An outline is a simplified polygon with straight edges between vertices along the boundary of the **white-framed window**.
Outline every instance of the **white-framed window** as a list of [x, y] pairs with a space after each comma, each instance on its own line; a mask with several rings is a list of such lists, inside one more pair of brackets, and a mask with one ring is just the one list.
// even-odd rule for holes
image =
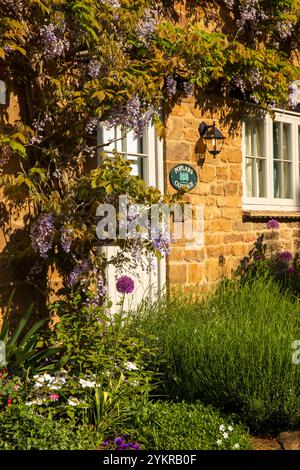
[[[132, 131], [126, 133], [119, 127], [110, 128], [100, 125], [98, 129], [97, 141], [100, 146], [97, 159], [99, 165], [101, 162], [101, 150], [113, 157], [113, 151], [116, 150], [119, 154], [123, 155], [130, 161], [132, 168], [132, 175], [138, 175], [145, 181], [148, 186], [154, 186], [164, 193], [164, 175], [163, 142], [158, 137], [154, 125], [150, 124], [141, 138], [135, 139]], [[164, 289], [166, 282], [166, 266], [165, 259], [161, 259], [155, 258], [151, 270], [147, 271], [138, 266], [130, 275], [134, 278], [135, 284], [134, 296], [128, 296], [125, 301], [125, 308], [132, 308], [140, 303], [146, 295], [150, 295], [155, 300], [157, 293]], [[108, 297], [113, 303], [114, 308], [117, 309], [122, 299], [120, 295], [115, 288], [117, 273], [113, 266], [108, 266], [106, 274], [108, 289]], [[106, 246], [101, 249], [107, 257], [117, 256], [118, 248], [113, 246]], [[107, 143], [108, 145], [101, 146]]]
[[300, 211], [300, 115], [296, 113], [277, 111], [274, 118], [268, 115], [264, 118], [245, 118], [243, 122], [243, 205], [244, 209], [261, 210], [269, 210]]
[[121, 127], [108, 128], [100, 124], [98, 131], [98, 143], [102, 145], [106, 143], [109, 144], [99, 148], [98, 163], [100, 163], [99, 156], [102, 150], [109, 155], [113, 155], [114, 150], [123, 155], [130, 161], [132, 169], [132, 175], [140, 176], [149, 186], [154, 186], [162, 191], [164, 190], [163, 167], [163, 144], [158, 138], [154, 125], [149, 125], [145, 130], [142, 137], [135, 139], [133, 131], [124, 132]]

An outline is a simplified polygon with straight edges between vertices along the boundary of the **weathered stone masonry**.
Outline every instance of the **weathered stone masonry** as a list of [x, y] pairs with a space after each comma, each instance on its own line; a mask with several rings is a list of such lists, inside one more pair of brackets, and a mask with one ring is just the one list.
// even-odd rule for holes
[[[259, 235], [266, 232], [266, 221], [273, 217], [280, 221], [280, 229], [275, 236], [274, 248], [295, 252], [300, 249], [300, 214], [282, 212], [246, 213], [242, 208], [243, 189], [242, 184], [242, 150], [241, 125], [233, 135], [216, 117], [196, 106], [194, 99], [190, 98], [175, 106], [168, 118], [165, 145], [165, 184], [168, 191], [174, 191], [168, 180], [169, 170], [178, 163], [188, 163], [198, 172], [198, 185], [186, 195], [186, 200], [194, 204], [204, 204], [204, 246], [197, 249], [189, 249], [184, 241], [179, 241], [174, 244], [171, 255], [168, 261], [168, 279], [171, 284], [191, 285], [196, 284], [203, 287], [214, 285], [220, 278], [231, 276], [238, 266], [243, 258], [248, 255]], [[214, 119], [226, 138], [224, 146], [220, 154], [215, 158], [207, 152], [199, 153], [199, 135], [198, 128], [201, 121], [205, 121], [209, 124]], [[266, 234], [266, 243], [271, 234]], [[201, 156], [201, 165], [197, 162]], [[220, 256], [224, 257], [220, 263]]]

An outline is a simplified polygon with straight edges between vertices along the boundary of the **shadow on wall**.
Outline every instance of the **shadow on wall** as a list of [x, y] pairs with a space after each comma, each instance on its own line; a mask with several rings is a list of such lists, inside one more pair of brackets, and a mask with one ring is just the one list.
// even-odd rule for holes
[[46, 294], [47, 290], [46, 271], [40, 273], [39, 279], [33, 282], [28, 278], [28, 274], [34, 263], [33, 258], [25, 253], [28, 248], [29, 240], [28, 233], [23, 229], [15, 229], [12, 233], [0, 254], [0, 312], [4, 311], [12, 291], [14, 291], [11, 316], [11, 321], [12, 325], [17, 324], [19, 316], [22, 316], [29, 306], [33, 303], [33, 311], [28, 326], [29, 327], [38, 319], [47, 317], [46, 302]]

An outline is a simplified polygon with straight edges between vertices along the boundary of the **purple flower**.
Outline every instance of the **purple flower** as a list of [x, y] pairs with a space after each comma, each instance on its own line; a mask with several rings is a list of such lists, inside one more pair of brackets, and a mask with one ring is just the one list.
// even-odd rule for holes
[[101, 65], [99, 61], [97, 60], [93, 60], [89, 62], [88, 67], [88, 75], [92, 78], [97, 78], [100, 72]]
[[146, 9], [143, 18], [142, 18], [138, 21], [137, 28], [137, 33], [138, 37], [143, 44], [147, 47], [149, 46], [150, 42], [151, 39], [157, 27], [158, 19], [158, 14], [156, 10], [150, 9]]
[[110, 441], [108, 440], [106, 440], [102, 442], [101, 445], [102, 446], [104, 447], [108, 445]]
[[292, 255], [291, 252], [287, 251], [285, 251], [283, 252], [278, 254], [278, 257], [281, 262], [287, 263], [292, 259]]
[[177, 90], [177, 82], [173, 75], [169, 75], [166, 79], [166, 89], [168, 98], [171, 98], [176, 94]]
[[290, 273], [295, 273], [295, 268], [293, 267], [288, 267], [287, 272]]
[[194, 87], [192, 83], [186, 82], [183, 83], [183, 88], [184, 96], [186, 97], [190, 97], [192, 96], [194, 91]]
[[154, 114], [154, 109], [152, 105], [148, 104], [143, 111], [140, 100], [139, 95], [135, 95], [129, 99], [125, 105], [120, 104], [111, 109], [110, 113], [107, 119], [104, 123], [105, 126], [109, 128], [116, 126], [122, 126], [126, 130], [133, 130], [135, 139], [143, 135], [144, 130], [149, 124]]
[[118, 292], [124, 294], [129, 294], [133, 292], [134, 290], [134, 280], [131, 278], [127, 276], [122, 276], [117, 280], [116, 287]]
[[123, 443], [119, 446], [119, 450], [126, 450], [130, 448], [129, 444], [125, 443]]
[[158, 236], [151, 240], [152, 245], [154, 249], [158, 251], [163, 255], [170, 255], [171, 251], [171, 240], [170, 233], [167, 231], [164, 233], [160, 230]]
[[114, 441], [115, 445], [121, 446], [120, 445], [124, 442], [122, 438], [118, 436], [119, 437], [116, 437]]
[[132, 445], [132, 448], [135, 450], [139, 450], [140, 449], [140, 445], [137, 443], [136, 443]]
[[289, 106], [293, 109], [297, 107], [299, 100], [299, 91], [298, 87], [296, 83], [292, 83], [291, 85], [290, 83], [288, 90], [289, 90], [288, 99]]
[[83, 259], [78, 262], [78, 263], [69, 274], [67, 283], [69, 287], [73, 288], [87, 272], [91, 269], [91, 265], [89, 260], [85, 259]]
[[53, 240], [55, 232], [55, 219], [52, 213], [47, 213], [45, 214], [41, 214], [31, 228], [30, 232], [31, 244], [35, 252], [39, 254], [42, 258], [46, 259], [48, 253], [51, 249], [53, 244]]
[[53, 59], [61, 56], [67, 50], [68, 50], [70, 45], [68, 40], [65, 38], [66, 26], [65, 22], [61, 21], [59, 24], [55, 24], [51, 23], [42, 27], [40, 31], [41, 40], [44, 47], [44, 55], [46, 59]]
[[69, 253], [71, 248], [71, 245], [73, 240], [72, 229], [69, 227], [62, 227], [61, 232], [61, 246], [63, 250], [65, 253]]
[[85, 131], [89, 134], [92, 135], [96, 129], [99, 124], [99, 118], [95, 117], [93, 117], [89, 119], [85, 127]]
[[279, 229], [280, 225], [278, 221], [274, 219], [270, 219], [267, 223], [266, 227], [268, 228], [266, 229]]

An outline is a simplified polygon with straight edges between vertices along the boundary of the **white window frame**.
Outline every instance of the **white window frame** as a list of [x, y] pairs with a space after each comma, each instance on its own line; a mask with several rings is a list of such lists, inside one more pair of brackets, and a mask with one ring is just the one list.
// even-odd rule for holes
[[[300, 211], [300, 197], [299, 156], [298, 127], [300, 127], [300, 116], [298, 113], [288, 112], [281, 110], [275, 110], [274, 120], [269, 114], [263, 119], [264, 123], [264, 152], [267, 157], [266, 164], [266, 197], [248, 197], [246, 191], [246, 147], [245, 124], [246, 117], [242, 125], [242, 153], [243, 151], [242, 168], [243, 198], [243, 210], [278, 211]], [[274, 189], [273, 156], [273, 122], [276, 121], [286, 123], [291, 125], [291, 141], [292, 175], [291, 180], [292, 186], [290, 199], [275, 198], [273, 194]]]
[[[107, 146], [99, 147], [97, 155], [97, 164], [100, 165], [102, 163], [101, 152], [104, 152], [113, 157], [112, 146], [120, 154], [126, 156], [129, 160], [131, 156], [137, 157], [143, 161], [142, 165], [143, 173], [142, 177], [147, 186], [154, 186], [164, 194], [164, 174], [163, 139], [159, 139], [157, 132], [153, 123], [150, 123], [144, 132], [143, 139], [143, 153], [128, 153], [122, 141], [118, 140], [116, 144], [112, 144], [110, 151], [107, 151]], [[156, 284], [156, 287], [159, 292], [163, 292], [166, 285], [166, 260], [165, 257], [160, 260], [156, 259], [156, 274], [152, 276], [150, 272], [150, 283]], [[102, 144], [104, 135], [103, 130], [103, 126], [99, 124], [97, 134], [97, 145]], [[107, 270], [107, 283], [114, 286], [115, 282], [114, 273]], [[118, 295], [115, 291], [110, 298], [116, 306], [118, 302]], [[122, 134], [121, 129], [118, 127], [114, 129], [115, 138], [119, 138]], [[104, 252], [110, 247], [103, 248]]]

